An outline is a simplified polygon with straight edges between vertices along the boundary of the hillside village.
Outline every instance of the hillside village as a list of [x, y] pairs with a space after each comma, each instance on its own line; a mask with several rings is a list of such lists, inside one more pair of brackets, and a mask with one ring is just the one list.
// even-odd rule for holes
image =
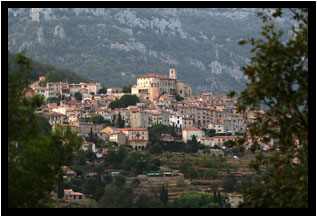
[[[177, 69], [170, 69], [169, 76], [151, 74], [138, 77], [137, 84], [131, 87], [131, 93], [124, 93], [122, 88], [115, 87], [107, 88], [107, 92], [99, 93], [103, 86], [99, 83], [86, 83], [70, 84], [66, 82], [45, 82], [45, 77], [41, 76], [38, 81], [31, 84], [27, 95], [41, 94], [47, 103], [37, 111], [47, 118], [54, 129], [57, 125], [71, 128], [84, 138], [81, 150], [93, 152], [95, 157], [91, 159], [91, 163], [98, 164], [105, 162], [108, 152], [107, 144], [115, 145], [116, 149], [121, 146], [141, 152], [150, 148], [153, 144], [150, 138], [149, 131], [151, 127], [159, 125], [170, 126], [175, 130], [175, 134], [171, 133], [162, 133], [158, 141], [170, 144], [188, 144], [195, 139], [199, 144], [204, 146], [204, 152], [223, 155], [223, 151], [227, 148], [228, 141], [238, 139], [243, 135], [246, 124], [254, 122], [258, 116], [263, 115], [264, 111], [249, 110], [244, 114], [237, 114], [237, 98], [230, 98], [226, 95], [215, 95], [208, 93], [193, 95], [191, 86], [177, 79]], [[124, 97], [135, 95], [139, 98], [137, 103], [123, 107], [111, 108], [110, 104]], [[65, 199], [79, 200], [85, 198], [84, 194], [65, 189]], [[76, 172], [65, 166], [66, 177], [76, 176]], [[101, 144], [86, 140], [93, 135], [97, 137]], [[174, 173], [170, 167], [163, 174], [163, 178]], [[263, 151], [273, 146], [274, 142], [270, 141], [269, 145], [262, 145]], [[247, 141], [244, 147], [249, 148], [251, 144]], [[184, 179], [184, 175], [177, 170], [175, 174], [181, 175]], [[157, 176], [153, 173], [148, 173], [148, 177]], [[58, 99], [55, 103], [50, 102], [52, 98]], [[97, 117], [100, 121], [91, 121]], [[80, 99], [74, 96], [79, 93]], [[233, 199], [241, 198], [241, 194]]]

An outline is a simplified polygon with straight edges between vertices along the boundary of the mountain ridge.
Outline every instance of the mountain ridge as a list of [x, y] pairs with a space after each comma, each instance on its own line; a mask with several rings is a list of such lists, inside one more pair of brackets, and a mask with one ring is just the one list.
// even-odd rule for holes
[[[201, 92], [226, 93], [232, 90], [241, 91], [245, 86], [245, 78], [240, 68], [249, 62], [250, 55], [248, 46], [238, 46], [237, 41], [251, 37], [260, 32], [261, 22], [256, 15], [258, 9], [161, 9], [141, 8], [113, 9], [92, 8], [68, 9], [34, 8], [30, 9], [9, 9], [9, 32], [8, 49], [15, 52], [26, 49], [28, 55], [37, 60], [65, 68], [100, 82], [108, 87], [115, 86], [122, 86], [136, 83], [136, 78], [143, 75], [153, 73], [167, 75], [169, 68], [176, 68], [180, 79], [192, 86], [194, 93]], [[281, 24], [287, 23], [287, 20], [280, 20]]]

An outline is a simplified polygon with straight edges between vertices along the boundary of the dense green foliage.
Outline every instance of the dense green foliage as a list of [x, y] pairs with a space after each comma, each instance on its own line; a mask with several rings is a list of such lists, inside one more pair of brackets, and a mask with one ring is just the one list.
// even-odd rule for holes
[[229, 173], [231, 174], [227, 174], [223, 179], [222, 182], [222, 186], [225, 192], [232, 192], [236, 190], [236, 187], [237, 181], [234, 175], [234, 174]]
[[[247, 134], [252, 138], [256, 136], [267, 137], [266, 143], [271, 139], [275, 139], [280, 147], [280, 151], [274, 151], [270, 158], [264, 158], [262, 153], [258, 154], [255, 161], [250, 166], [261, 174], [262, 182], [243, 189], [244, 202], [240, 207], [308, 207], [308, 9], [275, 9], [271, 15], [264, 13], [259, 13], [264, 23], [261, 34], [263, 39], [249, 39], [249, 43], [253, 46], [254, 56], [249, 64], [242, 69], [249, 80], [247, 87], [238, 99], [238, 112], [245, 112], [247, 107], [256, 109], [263, 105], [267, 106], [267, 111], [263, 117], [259, 117], [255, 123], [249, 125]], [[271, 22], [277, 18], [285, 17], [285, 12], [292, 12], [294, 22], [298, 23], [289, 30], [290, 36], [286, 42], [281, 39], [283, 32]], [[259, 148], [259, 144], [255, 141], [252, 147], [253, 151]], [[247, 41], [241, 41], [241, 45]]]
[[212, 202], [214, 201], [213, 195], [205, 192], [194, 191], [190, 191], [190, 192], [186, 194], [179, 198], [177, 198], [174, 200], [173, 207], [176, 208], [220, 208], [220, 205], [216, 203]]
[[167, 205], [169, 199], [168, 196], [168, 187], [164, 185], [162, 185], [162, 188], [160, 194], [160, 200], [164, 205], [164, 207], [166, 207], [166, 203]]
[[140, 102], [138, 97], [135, 95], [125, 95], [120, 98], [121, 99], [116, 99], [116, 100], [111, 102], [109, 105], [109, 106], [111, 109], [120, 108], [125, 108], [131, 105], [136, 105], [136, 103]]
[[111, 185], [111, 184], [106, 186], [105, 190], [103, 195], [99, 200], [98, 206], [101, 208], [133, 208], [133, 193], [131, 189], [123, 188], [117, 185]]
[[74, 95], [74, 97], [75, 97], [77, 101], [81, 101], [82, 99], [82, 94], [80, 92], [76, 92]]
[[132, 85], [127, 85], [129, 86], [124, 86], [123, 89], [123, 93], [131, 93], [131, 89]]
[[149, 150], [149, 153], [152, 154], [159, 154], [163, 153], [163, 149], [161, 145], [159, 143], [155, 143], [152, 145], [151, 146]]
[[94, 123], [95, 124], [106, 124], [110, 125], [110, 123], [107, 119], [106, 121], [103, 116], [99, 115], [96, 115], [91, 117], [90, 116], [89, 121], [90, 121]]
[[162, 203], [158, 198], [142, 193], [138, 198], [135, 203], [135, 208], [163, 208], [164, 205]]
[[[70, 83], [91, 82], [93, 81], [82, 76], [68, 70], [64, 69], [57, 68], [53, 66], [30, 59], [32, 67], [32, 69], [25, 70], [28, 74], [31, 81], [36, 81], [41, 76], [46, 76], [46, 80], [45, 83], [48, 82], [58, 82], [62, 81]], [[17, 54], [12, 54], [12, 53], [8, 51], [8, 65], [9, 71], [13, 71], [17, 69], [18, 65], [14, 63], [14, 60], [17, 56]]]
[[149, 140], [152, 142], [157, 142], [161, 140], [162, 136], [162, 134], [167, 134], [167, 133], [172, 135], [173, 137], [177, 136], [175, 130], [175, 128], [173, 126], [169, 125], [157, 124], [153, 124], [149, 129]]
[[184, 173], [185, 178], [196, 178], [198, 175], [197, 169], [188, 161], [182, 161], [181, 165], [180, 163], [179, 171], [183, 173]]
[[131, 152], [128, 152], [125, 147], [121, 146], [120, 145], [118, 152], [116, 152], [112, 150], [109, 151], [107, 156], [106, 159], [106, 165], [114, 169], [122, 169], [134, 175], [142, 174], [146, 172], [156, 171], [159, 170], [159, 167], [161, 163], [159, 159], [153, 158], [149, 155], [145, 155], [135, 151]]
[[176, 95], [176, 99], [177, 101], [181, 101], [185, 99], [184, 98], [179, 96], [180, 95]]
[[106, 94], [107, 92], [107, 88], [103, 86], [102, 88], [98, 90], [98, 94]]
[[37, 95], [30, 99], [25, 98], [25, 88], [30, 82], [27, 78], [25, 73], [27, 69], [30, 69], [30, 61], [23, 53], [19, 53], [15, 62], [18, 67], [18, 71], [10, 71], [8, 74], [8, 207], [41, 207], [50, 197], [49, 193], [55, 189], [63, 163], [72, 156], [73, 152], [78, 150], [81, 144], [81, 139], [68, 128], [67, 129], [56, 127], [54, 132], [49, 132], [49, 126], [44, 129], [40, 129], [41, 126], [46, 125], [42, 119], [35, 112], [38, 107], [43, 103], [43, 97]]
[[186, 145], [184, 147], [184, 152], [187, 153], [196, 153], [198, 150], [199, 143], [198, 142], [195, 135], [193, 135], [191, 140], [188, 140]]

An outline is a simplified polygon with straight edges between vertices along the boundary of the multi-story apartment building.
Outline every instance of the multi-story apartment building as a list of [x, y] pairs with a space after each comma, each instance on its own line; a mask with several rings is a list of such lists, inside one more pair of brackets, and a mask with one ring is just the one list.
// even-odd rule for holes
[[131, 128], [147, 128], [149, 125], [149, 114], [143, 110], [142, 110], [138, 108], [132, 108], [134, 109], [130, 109], [130, 121], [129, 123]]

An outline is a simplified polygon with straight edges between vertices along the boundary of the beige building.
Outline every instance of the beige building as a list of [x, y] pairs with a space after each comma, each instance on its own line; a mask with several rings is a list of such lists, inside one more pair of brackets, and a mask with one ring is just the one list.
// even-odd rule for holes
[[215, 146], [216, 145], [221, 147], [224, 146], [224, 143], [231, 140], [234, 141], [238, 140], [239, 139], [243, 137], [241, 136], [216, 136], [212, 137], [213, 139], [213, 145], [211, 146]]
[[211, 137], [200, 137], [198, 140], [200, 143], [205, 145], [209, 147], [212, 147], [213, 145], [213, 138]]
[[100, 83], [82, 83], [81, 81], [80, 86], [81, 84], [81, 88], [87, 89], [88, 94], [90, 94], [90, 92], [94, 92], [96, 95], [98, 91], [102, 88]]
[[148, 130], [144, 128], [121, 128], [120, 130], [127, 136], [128, 144], [129, 146], [130, 144], [133, 148], [138, 150], [143, 149], [148, 145], [148, 141], [149, 139], [148, 134]]
[[208, 125], [208, 129], [213, 129], [217, 132], [215, 133], [224, 133], [224, 124], [222, 123], [211, 123]]
[[149, 114], [146, 112], [140, 109], [136, 109], [132, 108], [134, 109], [130, 109], [130, 119], [129, 123], [131, 128], [147, 128], [149, 125]]
[[115, 142], [120, 145], [126, 145], [127, 141], [126, 133], [125, 135], [124, 133], [120, 131], [121, 132], [114, 132], [109, 134], [109, 141], [114, 142]]
[[108, 96], [110, 94], [118, 93], [122, 93], [123, 89], [121, 88], [108, 88], [107, 91]]
[[[185, 89], [185, 84], [181, 81], [177, 80], [177, 73], [176, 69], [170, 69], [169, 73], [169, 77], [163, 76], [164, 75], [151, 74], [138, 77], [136, 85], [132, 86], [131, 91], [131, 92], [139, 97], [141, 101], [151, 101], [158, 100], [161, 95], [165, 93], [176, 94], [177, 94], [183, 97], [187, 95], [192, 93], [191, 91], [191, 87], [187, 85]], [[186, 93], [185, 91], [186, 88]]]
[[183, 119], [182, 117], [183, 123], [183, 129], [185, 129], [189, 127], [194, 126], [194, 119], [190, 117], [184, 117]]
[[189, 127], [185, 129], [184, 129], [182, 133], [183, 137], [183, 141], [186, 142], [189, 140], [191, 140], [193, 135], [195, 135], [197, 140], [205, 135], [204, 131], [199, 129], [200, 128], [194, 127]]

